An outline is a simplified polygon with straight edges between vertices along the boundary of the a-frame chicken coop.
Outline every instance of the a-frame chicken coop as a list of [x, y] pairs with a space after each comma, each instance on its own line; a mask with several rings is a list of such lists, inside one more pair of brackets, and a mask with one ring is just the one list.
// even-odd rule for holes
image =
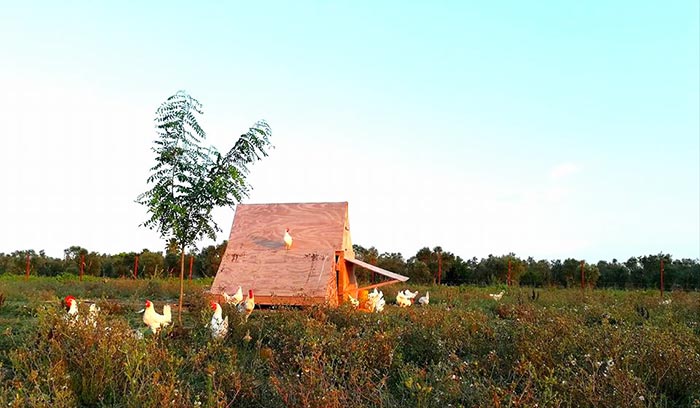
[[[234, 293], [240, 285], [246, 294], [249, 289], [254, 290], [256, 304], [269, 305], [306, 305], [327, 302], [332, 305], [337, 305], [348, 299], [348, 294], [357, 298], [359, 290], [405, 281], [409, 278], [355, 259], [351, 240], [347, 201], [324, 203], [249, 204], [237, 206], [228, 243], [211, 289], [211, 294]], [[359, 288], [355, 274], [355, 266], [364, 267], [390, 279], [383, 282]], [[291, 248], [287, 249], [283, 241], [284, 233], [288, 227], [293, 240]]]

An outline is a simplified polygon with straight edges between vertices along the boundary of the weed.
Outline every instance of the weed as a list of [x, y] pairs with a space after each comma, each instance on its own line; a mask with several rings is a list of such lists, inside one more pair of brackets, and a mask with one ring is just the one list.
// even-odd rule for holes
[[[206, 326], [211, 316], [199, 282], [188, 283], [183, 328], [136, 339], [133, 328], [143, 328], [138, 313], [146, 294], [161, 301], [177, 298], [177, 280], [140, 281], [123, 279], [78, 281], [69, 277], [37, 279], [0, 279], [0, 288], [6, 297], [0, 313], [0, 406], [212, 406], [274, 407], [297, 406], [325, 407], [404, 406], [639, 406], [693, 406], [700, 397], [700, 336], [700, 296], [696, 293], [674, 293], [672, 304], [659, 304], [657, 294], [646, 292], [555, 290], [525, 291], [521, 294], [513, 290], [498, 303], [488, 299], [487, 293], [499, 292], [500, 288], [445, 287], [411, 288], [431, 291], [431, 305], [405, 308], [387, 307], [383, 314], [361, 313], [346, 305], [336, 308], [317, 306], [301, 309], [256, 310], [247, 323], [230, 305], [222, 305], [230, 321], [229, 335], [222, 341], [213, 341]], [[68, 321], [60, 301], [68, 292], [80, 299], [79, 315], [87, 315], [88, 300], [96, 301], [102, 309], [94, 325]]]

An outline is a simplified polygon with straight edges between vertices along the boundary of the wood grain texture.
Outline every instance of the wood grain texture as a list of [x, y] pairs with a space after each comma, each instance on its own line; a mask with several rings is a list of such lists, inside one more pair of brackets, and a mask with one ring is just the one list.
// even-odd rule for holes
[[[289, 304], [300, 299], [306, 299], [302, 303], [322, 301], [337, 302], [338, 292], [336, 278], [335, 251], [352, 252], [348, 218], [348, 202], [330, 203], [250, 204], [237, 206], [227, 248], [212, 286], [211, 293], [234, 293], [240, 284], [244, 290], [253, 289], [258, 304]], [[293, 241], [291, 249], [286, 250], [283, 240], [285, 228], [289, 228]]]

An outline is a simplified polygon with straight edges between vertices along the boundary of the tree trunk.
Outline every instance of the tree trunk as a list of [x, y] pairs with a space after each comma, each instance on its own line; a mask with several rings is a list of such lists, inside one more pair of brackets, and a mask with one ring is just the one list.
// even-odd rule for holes
[[180, 294], [179, 298], [178, 319], [179, 324], [182, 328], [182, 316], [181, 318], [182, 312], [184, 292], [184, 271], [185, 251], [185, 247], [183, 246], [181, 254], [181, 260], [180, 283]]

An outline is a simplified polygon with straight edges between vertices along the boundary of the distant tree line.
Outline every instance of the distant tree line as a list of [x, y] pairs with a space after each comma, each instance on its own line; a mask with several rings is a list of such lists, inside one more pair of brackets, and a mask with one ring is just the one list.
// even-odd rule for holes
[[[585, 285], [589, 287], [622, 288], [658, 288], [660, 282], [661, 260], [664, 262], [664, 285], [666, 289], [680, 288], [690, 290], [700, 290], [700, 261], [696, 259], [673, 259], [670, 254], [661, 254], [632, 257], [622, 263], [616, 259], [609, 262], [602, 260], [594, 264], [572, 258], [551, 260], [522, 259], [512, 253], [499, 256], [490, 255], [480, 259], [475, 257], [466, 260], [438, 246], [421, 248], [416, 254], [406, 260], [401, 253], [380, 252], [374, 247], [366, 248], [355, 244], [353, 248], [357, 258], [384, 269], [410, 277], [412, 282], [427, 284], [438, 283], [448, 285], [490, 285], [507, 283], [510, 269], [510, 280], [513, 285], [536, 286], [578, 287], [581, 283], [582, 262]], [[170, 242], [162, 253], [144, 249], [139, 252], [124, 252], [112, 255], [98, 253], [79, 246], [72, 246], [64, 250], [63, 258], [48, 257], [43, 251], [26, 250], [0, 254], [0, 274], [24, 274], [26, 269], [26, 255], [30, 254], [30, 275], [35, 276], [55, 276], [63, 274], [79, 274], [82, 254], [83, 263], [83, 274], [91, 276], [117, 278], [133, 278], [136, 255], [139, 257], [137, 279], [177, 276], [179, 272], [180, 251], [176, 242]], [[215, 277], [226, 247], [227, 240], [186, 254], [186, 273], [189, 273], [189, 258], [193, 257], [193, 277]], [[362, 268], [357, 268], [359, 280], [366, 282], [379, 282], [382, 277]]]
[[[15, 251], [8, 254], [0, 253], [0, 274], [26, 274], [26, 257], [29, 253], [30, 265], [30, 276], [55, 276], [65, 274], [79, 275], [81, 259], [83, 260], [83, 273], [87, 276], [118, 278], [133, 278], [137, 255], [138, 257], [138, 269], [136, 275], [138, 279], [179, 276], [180, 268], [180, 251], [176, 242], [171, 241], [163, 252], [156, 252], [145, 249], [139, 252], [124, 252], [112, 255], [98, 253], [79, 246], [72, 246], [64, 250], [64, 258], [56, 258], [47, 256], [43, 250], [38, 252], [33, 250]], [[198, 251], [193, 251], [186, 254], [186, 273], [189, 273], [189, 259], [193, 256], [192, 271], [193, 277], [213, 277], [217, 271], [228, 241], [224, 241], [220, 244], [207, 246]]]
[[[507, 284], [510, 268], [510, 277], [512, 285], [538, 286], [577, 287], [581, 285], [581, 273], [583, 268], [584, 284], [588, 287], [623, 288], [658, 288], [660, 283], [661, 265], [662, 259], [664, 264], [664, 289], [682, 288], [688, 290], [700, 290], [700, 262], [696, 259], [673, 259], [670, 254], [662, 254], [633, 257], [622, 263], [615, 259], [610, 262], [602, 260], [594, 264], [572, 258], [561, 260], [537, 260], [531, 257], [523, 260], [512, 253], [499, 256], [490, 255], [485, 258], [478, 259], [474, 257], [466, 260], [438, 246], [432, 249], [425, 247], [419, 250], [416, 255], [405, 260], [402, 254], [385, 252], [380, 254], [375, 247], [366, 248], [355, 244], [353, 248], [357, 258], [373, 265], [410, 277], [412, 283], [439, 283], [449, 285], [471, 284], [476, 285]], [[360, 269], [357, 273], [359, 279], [367, 282], [378, 281], [383, 278], [365, 269]]]

